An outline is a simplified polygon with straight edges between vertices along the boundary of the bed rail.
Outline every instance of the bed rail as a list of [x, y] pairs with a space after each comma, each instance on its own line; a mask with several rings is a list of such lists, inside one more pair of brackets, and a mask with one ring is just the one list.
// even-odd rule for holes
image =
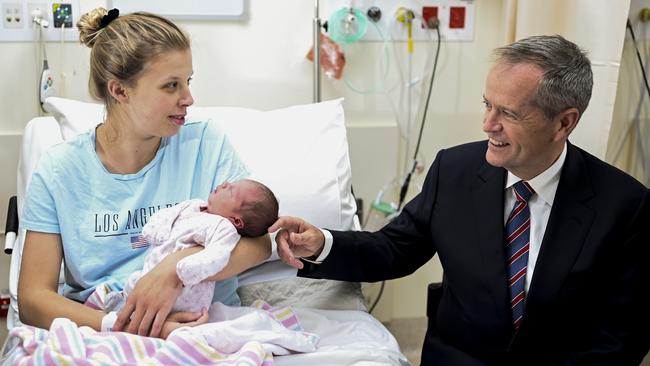
[[18, 230], [18, 223], [17, 200], [17, 196], [12, 196], [9, 201], [6, 221], [5, 232], [5, 241], [4, 250], [5, 254], [11, 255], [13, 251], [13, 247], [15, 242]]

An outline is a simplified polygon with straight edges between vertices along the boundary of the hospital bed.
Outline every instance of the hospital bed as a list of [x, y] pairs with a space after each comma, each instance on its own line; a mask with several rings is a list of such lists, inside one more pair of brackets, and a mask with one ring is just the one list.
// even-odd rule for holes
[[[359, 229], [355, 200], [351, 193], [351, 175], [342, 99], [320, 103], [296, 106], [270, 111], [228, 107], [190, 107], [187, 120], [209, 120], [220, 125], [252, 172], [252, 177], [268, 185], [278, 197], [281, 215], [290, 215], [302, 217], [318, 226], [336, 229]], [[274, 306], [291, 306], [305, 330], [320, 335], [318, 350], [310, 353], [298, 353], [274, 357], [275, 365], [409, 365], [406, 357], [402, 354], [396, 341], [383, 325], [366, 312], [359, 284], [335, 281], [297, 278], [295, 270], [281, 262], [275, 253], [268, 261], [240, 275], [238, 291], [244, 306], [259, 298]], [[104, 118], [104, 109], [101, 105], [59, 98], [48, 98], [45, 106], [52, 116], [34, 118], [26, 125], [18, 167], [17, 188], [18, 213], [22, 210], [27, 185], [40, 155], [48, 148], [93, 127]], [[24, 230], [20, 229], [7, 245], [6, 252], [11, 252], [10, 283], [11, 302], [7, 322], [9, 330], [20, 326], [17, 287]], [[9, 337], [3, 346], [3, 359], [11, 354], [16, 337]]]

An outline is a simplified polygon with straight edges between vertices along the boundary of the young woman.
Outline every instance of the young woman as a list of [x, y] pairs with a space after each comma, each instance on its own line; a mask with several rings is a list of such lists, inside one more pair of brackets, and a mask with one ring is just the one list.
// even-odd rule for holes
[[[98, 8], [82, 16], [78, 24], [81, 42], [91, 48], [89, 86], [91, 95], [106, 105], [106, 118], [98, 127], [47, 151], [42, 157], [29, 185], [21, 223], [27, 229], [19, 283], [20, 320], [24, 323], [47, 328], [55, 317], [65, 317], [98, 330], [110, 328], [116, 318], [81, 304], [97, 285], [105, 284], [118, 290], [132, 271], [142, 268], [146, 248], [139, 235], [148, 217], [160, 209], [191, 198], [206, 199], [212, 188], [225, 181], [235, 181], [248, 176], [248, 171], [222, 133], [213, 125], [206, 123], [185, 123], [186, 109], [194, 102], [188, 87], [193, 73], [190, 42], [186, 34], [170, 21], [152, 14], [137, 13], [120, 16], [118, 11]], [[182, 285], [176, 273], [176, 262], [202, 248], [198, 247], [180, 251], [168, 257], [138, 282], [112, 328], [142, 335], [164, 336], [183, 323], [196, 324], [206, 321], [208, 314], [181, 313], [169, 314]], [[258, 238], [242, 238], [236, 247], [226, 268], [216, 276], [215, 300], [232, 305], [238, 304], [236, 274], [256, 264], [270, 255], [270, 238], [265, 236]], [[61, 260], [65, 263], [65, 283], [60, 296], [57, 287]]]

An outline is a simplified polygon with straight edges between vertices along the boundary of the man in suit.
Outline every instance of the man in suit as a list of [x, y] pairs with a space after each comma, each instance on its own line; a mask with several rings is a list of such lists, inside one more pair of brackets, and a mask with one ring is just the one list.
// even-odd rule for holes
[[495, 50], [496, 60], [487, 77], [484, 93], [485, 112], [482, 126], [488, 140], [441, 150], [430, 168], [421, 193], [408, 203], [397, 218], [377, 232], [344, 232], [321, 230], [298, 218], [282, 217], [269, 230], [284, 229], [277, 235], [278, 251], [284, 261], [298, 268], [301, 276], [353, 281], [376, 281], [407, 276], [438, 253], [444, 272], [442, 296], [425, 338], [422, 354], [422, 365], [638, 365], [649, 349], [648, 304], [644, 293], [648, 293], [648, 259], [650, 211], [647, 188], [632, 178], [567, 141], [587, 107], [593, 86], [590, 61], [579, 47], [559, 36], [538, 36], [525, 39]]

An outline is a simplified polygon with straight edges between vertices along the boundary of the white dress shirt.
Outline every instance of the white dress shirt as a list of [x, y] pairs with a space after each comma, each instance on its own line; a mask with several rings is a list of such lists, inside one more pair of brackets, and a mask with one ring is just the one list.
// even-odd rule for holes
[[[533, 277], [536, 262], [540, 249], [558, 185], [560, 177], [561, 169], [566, 158], [567, 147], [566, 142], [559, 158], [546, 170], [527, 182], [532, 187], [536, 194], [531, 197], [528, 202], [530, 213], [530, 241], [528, 261], [525, 284], [526, 293], [528, 293], [529, 287]], [[522, 179], [508, 171], [505, 185], [504, 212], [504, 228], [508, 217], [516, 201], [513, 185]]]
[[[534, 190], [537, 193], [531, 197], [528, 202], [531, 218], [530, 245], [529, 250], [528, 264], [525, 285], [527, 293], [533, 277], [536, 262], [544, 235], [545, 230], [550, 214], [560, 177], [561, 170], [566, 158], [567, 148], [567, 144], [565, 143], [562, 153], [556, 161], [547, 169], [532, 179], [527, 181]], [[511, 210], [516, 200], [513, 185], [522, 179], [508, 171], [505, 185], [504, 212], [504, 227]], [[330, 252], [333, 244], [333, 238], [331, 233], [327, 230], [321, 229], [325, 238], [325, 243], [322, 252], [314, 261], [305, 259], [306, 261], [318, 264], [322, 262]]]

